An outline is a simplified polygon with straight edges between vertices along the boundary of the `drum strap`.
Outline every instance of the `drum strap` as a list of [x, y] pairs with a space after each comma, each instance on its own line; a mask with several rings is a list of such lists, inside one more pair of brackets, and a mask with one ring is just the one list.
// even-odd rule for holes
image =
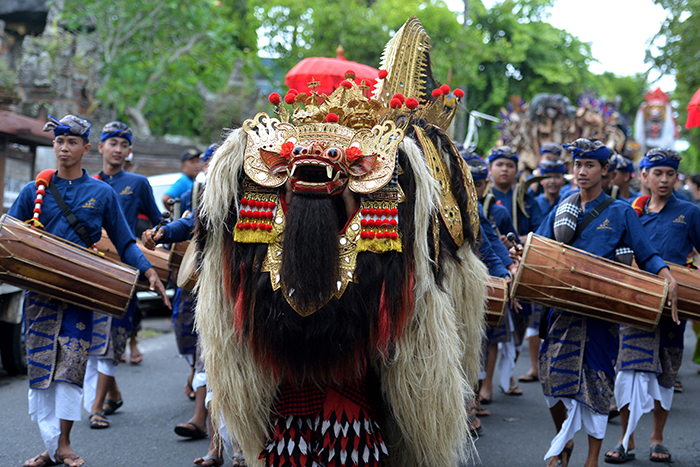
[[597, 206], [591, 210], [581, 223], [577, 227], [573, 237], [569, 243], [569, 245], [573, 244], [589, 224], [596, 218], [611, 204], [615, 201], [613, 198], [608, 198], [603, 201]]
[[48, 187], [62, 213], [66, 218], [71, 226], [82, 240], [88, 249], [93, 243], [83, 225], [78, 220], [70, 209], [61, 195], [53, 181], [51, 181]]

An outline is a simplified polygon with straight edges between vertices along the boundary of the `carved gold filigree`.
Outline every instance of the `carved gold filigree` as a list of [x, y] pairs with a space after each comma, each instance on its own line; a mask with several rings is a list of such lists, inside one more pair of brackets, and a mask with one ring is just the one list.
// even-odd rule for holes
[[268, 187], [278, 187], [285, 183], [287, 176], [286, 172], [276, 174], [272, 173], [261, 157], [260, 149], [279, 153], [282, 145], [294, 130], [294, 126], [287, 123], [282, 123], [278, 119], [269, 117], [266, 113], [259, 113], [252, 119], [246, 120], [242, 127], [247, 135], [244, 168], [246, 174], [257, 184]]
[[460, 246], [464, 243], [464, 239], [461, 213], [455, 197], [452, 191], [450, 173], [448, 168], [445, 162], [432, 142], [427, 136], [422, 128], [418, 127], [414, 127], [419, 141], [425, 155], [425, 159], [429, 169], [433, 177], [439, 184], [441, 188], [440, 214], [447, 228], [450, 235], [457, 245]]
[[427, 63], [426, 58], [431, 49], [430, 38], [421, 23], [416, 16], [411, 16], [386, 45], [382, 57], [380, 67], [388, 72], [386, 78], [378, 80], [375, 89], [375, 97], [387, 104], [395, 93], [401, 93], [406, 96], [413, 97], [424, 103], [427, 99], [425, 86], [426, 80]]
[[358, 132], [353, 140], [360, 143], [365, 154], [377, 154], [377, 160], [372, 169], [366, 174], [359, 177], [350, 177], [349, 186], [352, 191], [361, 194], [366, 194], [374, 192], [383, 187], [390, 181], [394, 171], [398, 147], [404, 136], [404, 130], [396, 127], [393, 121], [388, 120], [381, 124], [374, 127], [369, 131]]

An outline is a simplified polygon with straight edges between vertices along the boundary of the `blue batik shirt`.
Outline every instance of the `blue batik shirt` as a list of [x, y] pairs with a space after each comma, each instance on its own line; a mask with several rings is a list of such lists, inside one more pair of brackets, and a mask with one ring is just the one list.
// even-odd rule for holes
[[520, 243], [518, 232], [516, 232], [511, 220], [508, 210], [494, 199], [494, 201], [490, 205], [488, 215], [488, 219], [493, 227], [502, 235], [506, 235], [512, 231], [516, 236], [516, 242]]
[[[615, 249], [622, 243], [634, 251], [636, 261], [640, 268], [655, 274], [661, 269], [667, 266], [658, 253], [648, 236], [643, 231], [644, 229], [638, 216], [629, 204], [622, 201], [616, 200], [611, 204], [596, 218], [587, 227], [574, 242], [571, 246], [610, 260], [614, 260]], [[553, 227], [556, 214], [556, 210], [552, 210], [537, 231], [537, 234], [554, 239], [554, 232]], [[581, 223], [592, 209], [593, 209], [610, 196], [602, 192], [596, 199], [587, 203], [585, 207], [585, 212], [581, 211], [578, 216], [577, 224]]]
[[657, 248], [661, 257], [666, 261], [682, 266], [686, 264], [686, 258], [693, 248], [700, 251], [700, 209], [692, 203], [680, 200], [674, 195], [670, 196], [665, 205], [659, 212], [647, 212], [645, 207], [645, 211], [640, 218], [642, 224], [651, 241]]
[[[120, 204], [117, 193], [104, 182], [90, 177], [84, 169], [81, 178], [73, 180], [63, 179], [54, 174], [52, 180], [68, 206], [85, 229], [90, 239], [94, 242], [100, 241], [103, 226], [123, 261], [143, 272], [152, 267], [136, 245], [134, 236], [129, 227]], [[92, 245], [85, 245], [61, 211], [49, 190], [47, 188], [39, 220], [45, 227], [45, 231], [74, 243], [87, 247]], [[35, 182], [31, 182], [24, 186], [8, 213], [11, 216], [23, 221], [31, 218], [35, 204], [36, 192]]]
[[535, 201], [539, 207], [540, 211], [541, 211], [542, 215], [546, 217], [550, 212], [553, 209], [558, 205], [561, 199], [561, 196], [557, 196], [553, 205], [550, 205], [549, 201], [544, 194], [539, 194], [535, 199]]
[[138, 215], [142, 213], [147, 216], [152, 225], [156, 225], [160, 222], [162, 215], [154, 199], [152, 189], [146, 177], [121, 170], [121, 171], [113, 175], [99, 174], [101, 180], [110, 185], [119, 196], [119, 200], [128, 223], [133, 233], [135, 234]]
[[498, 277], [507, 277], [510, 275], [506, 267], [513, 263], [509, 255], [508, 251], [499, 238], [488, 220], [484, 215], [481, 203], [479, 203], [479, 209], [481, 236], [480, 255], [483, 262], [487, 265], [490, 275]]
[[[529, 232], [537, 230], [544, 217], [540, 211], [539, 206], [535, 201], [535, 198], [532, 192], [528, 191], [524, 196], [525, 208], [530, 217], [526, 217], [519, 208], [517, 213], [519, 225], [517, 234], [526, 236]], [[513, 188], [504, 193], [493, 187], [492, 191], [495, 197], [502, 205], [506, 209], [509, 219], [513, 222], [512, 214], [513, 212]], [[500, 232], [505, 235], [508, 232]]]

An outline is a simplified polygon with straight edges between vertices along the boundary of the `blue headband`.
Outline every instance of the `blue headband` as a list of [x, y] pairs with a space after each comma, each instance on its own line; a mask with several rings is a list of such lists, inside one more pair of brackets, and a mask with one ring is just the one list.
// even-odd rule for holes
[[558, 156], [561, 155], [562, 148], [558, 144], [549, 142], [551, 143], [545, 143], [541, 146], [540, 150], [540, 154], [542, 155], [546, 153], [550, 153], [554, 154]]
[[[677, 171], [682, 157], [675, 151], [670, 149], [657, 148], [649, 150], [643, 160], [643, 167], [650, 169], [656, 167], [670, 167]], [[642, 165], [640, 162], [640, 168]]]
[[60, 121], [51, 115], [47, 116], [49, 121], [45, 124], [43, 131], [49, 131], [53, 130], [54, 138], [63, 135], [76, 136], [87, 140], [89, 136], [91, 125], [88, 121], [72, 115], [68, 115], [62, 118]]
[[122, 122], [117, 121], [113, 121], [105, 125], [102, 130], [101, 135], [100, 141], [103, 142], [108, 139], [113, 137], [117, 137], [125, 139], [129, 142], [130, 146], [132, 143], [132, 132], [129, 126]]
[[517, 165], [519, 161], [518, 155], [513, 151], [511, 147], [507, 146], [504, 146], [493, 149], [490, 153], [488, 159], [489, 165], [499, 158], [503, 158], [511, 160]]
[[483, 180], [487, 178], [489, 172], [488, 167], [484, 161], [478, 156], [475, 156], [470, 158], [465, 158], [465, 162], [466, 162], [469, 168], [472, 175], [472, 180]]
[[609, 160], [610, 166], [609, 170], [611, 171], [618, 170], [629, 173], [634, 173], [634, 163], [629, 159], [623, 156], [618, 154], [613, 154]]
[[542, 175], [547, 174], [553, 173], [558, 174], [565, 174], [567, 171], [566, 164], [560, 160], [554, 161], [545, 161], [538, 164], [538, 167]]
[[212, 157], [219, 146], [219, 143], [213, 143], [207, 148], [202, 157], [202, 161], [205, 163]]
[[584, 138], [580, 138], [572, 143], [563, 145], [563, 148], [571, 152], [573, 159], [594, 159], [607, 161], [610, 157], [611, 151], [601, 142], [597, 140], [589, 140]]

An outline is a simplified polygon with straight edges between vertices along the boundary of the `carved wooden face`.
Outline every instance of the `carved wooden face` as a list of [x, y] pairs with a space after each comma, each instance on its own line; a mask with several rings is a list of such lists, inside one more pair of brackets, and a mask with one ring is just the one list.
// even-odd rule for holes
[[331, 195], [341, 192], [347, 184], [350, 177], [363, 175], [369, 172], [376, 161], [376, 154], [364, 155], [359, 143], [354, 143], [345, 148], [337, 144], [325, 144], [321, 143], [299, 144], [292, 139], [283, 144], [280, 153], [275, 153], [261, 149], [261, 155], [264, 161], [273, 173], [278, 173], [287, 170], [290, 183], [294, 192]]

